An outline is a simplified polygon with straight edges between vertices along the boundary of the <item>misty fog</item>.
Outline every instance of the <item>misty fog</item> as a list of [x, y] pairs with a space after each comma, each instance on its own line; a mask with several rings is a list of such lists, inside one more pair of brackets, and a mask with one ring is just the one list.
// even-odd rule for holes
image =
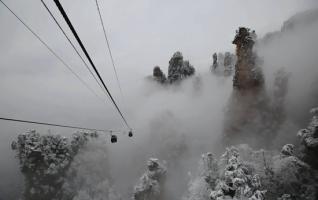
[[[201, 154], [211, 152], [218, 156], [227, 148], [221, 143], [225, 114], [233, 89], [233, 77], [217, 76], [211, 73], [212, 57], [213, 52], [235, 52], [235, 47], [232, 43], [237, 29], [243, 25], [256, 31], [258, 39], [254, 49], [261, 61], [261, 67], [264, 73], [266, 90], [270, 99], [273, 93], [275, 74], [282, 67], [289, 75], [288, 90], [284, 104], [286, 118], [279, 129], [273, 143], [269, 146], [259, 146], [280, 152], [281, 146], [288, 143], [299, 144], [296, 133], [307, 125], [310, 118], [308, 111], [317, 105], [318, 91], [317, 80], [318, 64], [318, 17], [313, 20], [297, 22], [295, 27], [284, 29], [284, 23], [297, 13], [308, 10], [317, 13], [318, 4], [315, 0], [247, 1], [152, 1], [100, 1], [116, 63], [123, 94], [120, 94], [104, 41], [95, 6], [94, 1], [62, 2], [70, 16], [108, 86], [132, 127], [135, 136], [129, 138], [123, 122], [108, 98], [102, 93], [44, 9], [38, 1], [25, 2], [21, 1], [4, 1], [17, 13], [49, 43], [90, 85], [101, 99], [97, 98], [54, 58], [4, 7], [0, 5], [0, 21], [2, 25], [0, 43], [0, 93], [0, 117], [7, 117], [103, 129], [119, 130], [118, 143], [112, 145], [108, 133], [100, 133], [100, 138], [92, 141], [79, 153], [74, 162], [74, 166], [82, 175], [77, 182], [83, 181], [81, 190], [88, 188], [96, 193], [95, 199], [108, 199], [103, 188], [111, 188], [124, 199], [130, 199], [135, 185], [145, 170], [147, 160], [151, 157], [160, 159], [167, 167], [167, 176], [165, 186], [165, 199], [182, 199], [187, 190], [189, 181], [197, 169]], [[0, 121], [0, 199], [17, 199], [21, 197], [24, 185], [24, 180], [19, 168], [19, 162], [11, 148], [11, 143], [20, 134], [32, 129], [42, 134], [52, 133], [69, 137], [77, 130]], [[169, 60], [175, 51], [181, 51], [185, 60], [189, 60], [196, 70], [195, 75], [184, 80], [179, 84], [163, 85], [149, 79], [154, 66], [160, 66], [166, 74], [168, 70]], [[47, 3], [61, 22], [62, 20], [52, 1]], [[67, 25], [62, 24], [70, 36]], [[76, 199], [88, 199], [84, 195]]]

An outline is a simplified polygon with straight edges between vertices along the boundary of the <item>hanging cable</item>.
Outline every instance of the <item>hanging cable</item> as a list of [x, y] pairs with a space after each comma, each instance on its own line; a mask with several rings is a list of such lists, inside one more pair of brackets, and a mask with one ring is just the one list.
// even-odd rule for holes
[[73, 71], [71, 67], [58, 55], [55, 52], [38, 34], [34, 31], [16, 14], [1, 0], [0, 1], [15, 17], [23, 24], [25, 28], [33, 34], [48, 50], [64, 65], [76, 78], [80, 80], [80, 82], [92, 92], [95, 96], [103, 101], [105, 101], [99, 97], [93, 89], [82, 79], [80, 77], [77, 73]]
[[32, 124], [44, 125], [51, 126], [67, 128], [80, 129], [84, 130], [95, 131], [108, 132], [112, 134], [114, 132], [120, 132], [118, 131], [110, 130], [100, 129], [96, 129], [83, 127], [75, 126], [65, 125], [49, 123], [45, 122], [41, 122], [25, 120], [9, 118], [0, 117], [0, 120], [9, 121], [25, 123]]
[[72, 47], [83, 63], [95, 80], [105, 94], [107, 95], [107, 94], [101, 84], [97, 79], [96, 77], [87, 64], [76, 48], [75, 46], [69, 38], [57, 20], [54, 16], [52, 12], [49, 9], [43, 0], [41, 0], [41, 1], [43, 5], [46, 9], [47, 11], [53, 19], [56, 24], [62, 32], [65, 37], [68, 41]]
[[118, 74], [116, 69], [114, 60], [112, 54], [112, 53], [109, 42], [106, 31], [102, 17], [100, 10], [100, 9], [99, 5], [98, 0], [95, 0], [97, 9], [99, 16], [103, 31], [105, 39], [105, 40], [108, 50], [111, 60], [113, 68], [117, 81], [118, 86], [123, 100], [124, 102], [124, 97], [123, 93], [119, 79]]
[[62, 15], [64, 19], [67, 23], [73, 34], [80, 46], [90, 63], [93, 68], [99, 79], [103, 85], [109, 96], [114, 105], [124, 122], [129, 129], [131, 129], [127, 121], [123, 115], [117, 104], [111, 94], [104, 82], [95, 65], [89, 55], [87, 51], [77, 33], [62, 6], [59, 1], [60, 0], [54, 0], [55, 3]]

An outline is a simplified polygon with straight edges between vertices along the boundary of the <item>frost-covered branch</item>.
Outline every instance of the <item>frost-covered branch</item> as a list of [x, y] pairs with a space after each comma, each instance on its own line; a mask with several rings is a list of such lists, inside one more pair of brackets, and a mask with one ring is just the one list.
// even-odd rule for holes
[[150, 158], [147, 162], [147, 169], [145, 173], [141, 176], [139, 183], [135, 186], [134, 190], [133, 199], [136, 200], [158, 200], [162, 197], [163, 193], [163, 185], [165, 181], [166, 171], [166, 167], [162, 164], [160, 163], [158, 159], [154, 158]]
[[260, 200], [267, 199], [274, 200], [279, 199], [279, 200], [302, 199], [315, 200], [318, 194], [317, 175], [317, 171], [315, 171], [299, 159], [294, 154], [294, 145], [290, 144], [285, 144], [280, 153], [262, 150], [256, 151], [245, 145], [241, 145], [234, 147], [227, 148], [225, 152], [218, 160], [214, 159], [206, 159], [213, 157], [211, 153], [203, 154], [202, 158], [200, 162], [199, 173], [190, 182], [187, 194], [182, 200], [236, 200], [240, 199], [249, 200]]
[[318, 106], [317, 108], [313, 108], [310, 112], [314, 115], [313, 116], [307, 128], [300, 130], [297, 134], [301, 141], [302, 147], [302, 153], [301, 158], [306, 162], [316, 169], [318, 169]]
[[63, 137], [59, 135], [51, 135], [53, 134], [42, 135], [33, 130], [19, 135], [16, 141], [12, 141], [12, 149], [16, 151], [16, 155], [20, 163], [21, 171], [25, 177], [25, 185], [24, 198], [28, 200], [29, 199], [35, 200], [40, 199], [62, 199], [63, 195], [63, 191], [61, 189], [65, 180], [65, 176], [74, 158], [77, 154], [80, 148], [84, 146], [90, 138], [95, 138], [99, 135], [95, 132], [90, 133], [86, 132], [77, 132], [70, 138]]

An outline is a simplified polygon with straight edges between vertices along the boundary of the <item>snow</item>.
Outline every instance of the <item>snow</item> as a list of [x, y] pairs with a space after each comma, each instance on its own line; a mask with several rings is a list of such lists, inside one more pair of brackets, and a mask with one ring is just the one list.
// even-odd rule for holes
[[[197, 176], [190, 181], [187, 193], [182, 200], [206, 200], [210, 199], [215, 200], [235, 200], [242, 199], [250, 200], [277, 199], [281, 200], [298, 199], [306, 199], [314, 200], [317, 194], [317, 172], [313, 170], [310, 166], [302, 161], [294, 155], [294, 145], [290, 144], [286, 144], [282, 148], [280, 153], [273, 151], [260, 150], [256, 151], [252, 149], [247, 145], [240, 145], [227, 148], [217, 161], [210, 152], [202, 155]], [[208, 161], [210, 156], [214, 158]]]
[[67, 199], [67, 193], [73, 193], [65, 189], [68, 179], [67, 174], [72, 167], [71, 167], [74, 160], [80, 149], [86, 145], [90, 138], [94, 138], [98, 137], [97, 132], [77, 132], [73, 134], [71, 138], [68, 138], [57, 135], [50, 134], [42, 135], [34, 130], [32, 130], [25, 133], [18, 135], [17, 141], [13, 141], [11, 147], [16, 153], [17, 158], [19, 159], [21, 170], [25, 178], [25, 190], [22, 196], [26, 199]]
[[261, 190], [261, 185], [260, 176], [257, 174], [253, 174], [248, 165], [241, 161], [239, 150], [235, 146], [227, 149], [225, 153], [221, 157], [221, 166], [225, 166], [217, 181], [217, 185], [212, 191], [210, 195], [211, 199], [215, 200], [228, 199], [247, 199], [260, 200], [264, 199], [264, 195], [266, 192], [266, 190]]
[[141, 177], [138, 184], [135, 186], [134, 190], [133, 199], [138, 200], [143, 200], [148, 199], [155, 200], [159, 200], [163, 192], [163, 186], [165, 179], [167, 169], [166, 168], [164, 164], [160, 163], [158, 159], [154, 158], [150, 158], [147, 162], [147, 169], [146, 171]]
[[314, 108], [309, 111], [313, 114], [313, 116], [310, 122], [306, 128], [299, 131], [298, 131], [297, 135], [300, 139], [302, 145], [301, 152], [301, 159], [310, 164], [313, 168], [318, 169], [318, 163], [317, 159], [318, 147], [318, 108]]
[[176, 52], [175, 52], [169, 62], [168, 73], [168, 81], [171, 83], [178, 81], [180, 81], [185, 78], [190, 76], [194, 75], [195, 71], [195, 69], [186, 59], [184, 62], [183, 58], [182, 53], [178, 51]]

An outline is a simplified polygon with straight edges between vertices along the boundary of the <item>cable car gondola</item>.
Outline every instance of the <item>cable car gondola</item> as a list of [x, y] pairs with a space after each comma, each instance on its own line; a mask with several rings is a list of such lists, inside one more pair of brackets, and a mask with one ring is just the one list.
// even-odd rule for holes
[[111, 143], [117, 143], [117, 136], [115, 135], [111, 135]]
[[133, 133], [131, 129], [128, 133], [129, 138], [130, 137], [133, 137]]

